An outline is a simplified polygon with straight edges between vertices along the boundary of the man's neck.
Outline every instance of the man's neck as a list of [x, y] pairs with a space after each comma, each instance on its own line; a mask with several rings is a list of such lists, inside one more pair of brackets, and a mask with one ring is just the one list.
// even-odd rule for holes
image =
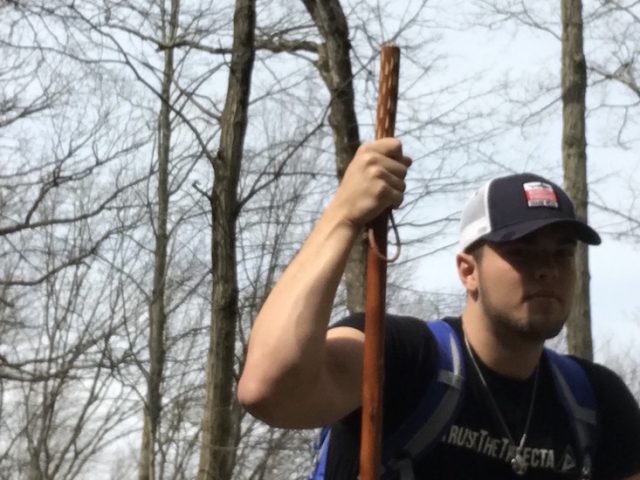
[[478, 312], [467, 306], [464, 311], [462, 317], [463, 331], [476, 357], [480, 359], [482, 363], [497, 373], [504, 376], [517, 379], [525, 379], [530, 377], [535, 371], [540, 359], [544, 346], [539, 342], [533, 342], [514, 335], [505, 338], [504, 333], [498, 334], [494, 325], [486, 318]]

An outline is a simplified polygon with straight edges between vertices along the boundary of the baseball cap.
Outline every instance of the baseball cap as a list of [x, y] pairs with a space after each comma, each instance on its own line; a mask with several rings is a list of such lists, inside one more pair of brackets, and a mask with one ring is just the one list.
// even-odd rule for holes
[[597, 245], [601, 243], [601, 238], [594, 229], [576, 218], [574, 206], [568, 195], [556, 184], [538, 175], [530, 173], [521, 173], [496, 178], [488, 182], [479, 189], [467, 203], [463, 210], [460, 225], [460, 248], [463, 252], [480, 240], [496, 242], [504, 242], [518, 239], [543, 227], [553, 224], [567, 225], [573, 228], [577, 239], [588, 244]]

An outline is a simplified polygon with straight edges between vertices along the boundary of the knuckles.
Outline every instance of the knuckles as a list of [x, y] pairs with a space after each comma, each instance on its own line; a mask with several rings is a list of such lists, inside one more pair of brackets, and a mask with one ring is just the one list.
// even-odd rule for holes
[[373, 180], [385, 180], [388, 176], [388, 174], [384, 168], [378, 164], [371, 163], [366, 170], [366, 176]]
[[371, 192], [374, 198], [380, 201], [384, 200], [390, 193], [391, 189], [387, 184], [383, 183], [378, 183], [371, 188]]
[[387, 138], [379, 139], [369, 143], [365, 143], [359, 146], [357, 153], [375, 152], [388, 157], [399, 159], [403, 158], [402, 151], [402, 143], [397, 138], [389, 137]]

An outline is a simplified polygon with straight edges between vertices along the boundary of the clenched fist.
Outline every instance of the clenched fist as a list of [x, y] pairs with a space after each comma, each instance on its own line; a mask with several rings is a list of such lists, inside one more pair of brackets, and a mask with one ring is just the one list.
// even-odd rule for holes
[[385, 211], [390, 208], [396, 208], [400, 206], [403, 200], [406, 186], [405, 179], [408, 169], [412, 162], [410, 158], [403, 155], [401, 142], [394, 138], [384, 138], [370, 143], [364, 144], [359, 148], [347, 169], [332, 203], [331, 207], [340, 218], [359, 229]]

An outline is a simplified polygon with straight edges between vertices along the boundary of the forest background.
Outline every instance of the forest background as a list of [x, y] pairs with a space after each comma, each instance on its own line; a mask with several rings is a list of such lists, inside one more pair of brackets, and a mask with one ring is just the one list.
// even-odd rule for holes
[[[511, 0], [456, 1], [292, 0], [90, 0], [74, 1], [0, 0], [0, 479], [304, 479], [312, 460], [314, 432], [273, 430], [246, 415], [236, 403], [234, 391], [252, 321], [267, 293], [312, 227], [359, 143], [373, 138], [379, 46], [392, 41], [402, 48], [399, 110], [396, 130], [413, 162], [405, 204], [396, 214], [402, 245], [402, 258], [389, 269], [388, 309], [429, 319], [458, 312], [464, 297], [454, 271], [458, 219], [463, 200], [486, 179], [505, 172], [535, 171], [561, 183], [573, 177], [563, 164], [562, 7], [582, 15], [586, 85], [586, 123], [589, 221], [604, 235], [603, 246], [590, 250], [591, 325], [581, 329], [595, 345], [577, 353], [594, 357], [620, 373], [640, 399], [640, 358], [634, 348], [640, 336], [640, 308], [635, 291], [640, 233], [640, 83], [640, 6], [634, 1], [530, 2]], [[335, 306], [335, 318], [362, 307], [362, 249], [355, 249]]]

